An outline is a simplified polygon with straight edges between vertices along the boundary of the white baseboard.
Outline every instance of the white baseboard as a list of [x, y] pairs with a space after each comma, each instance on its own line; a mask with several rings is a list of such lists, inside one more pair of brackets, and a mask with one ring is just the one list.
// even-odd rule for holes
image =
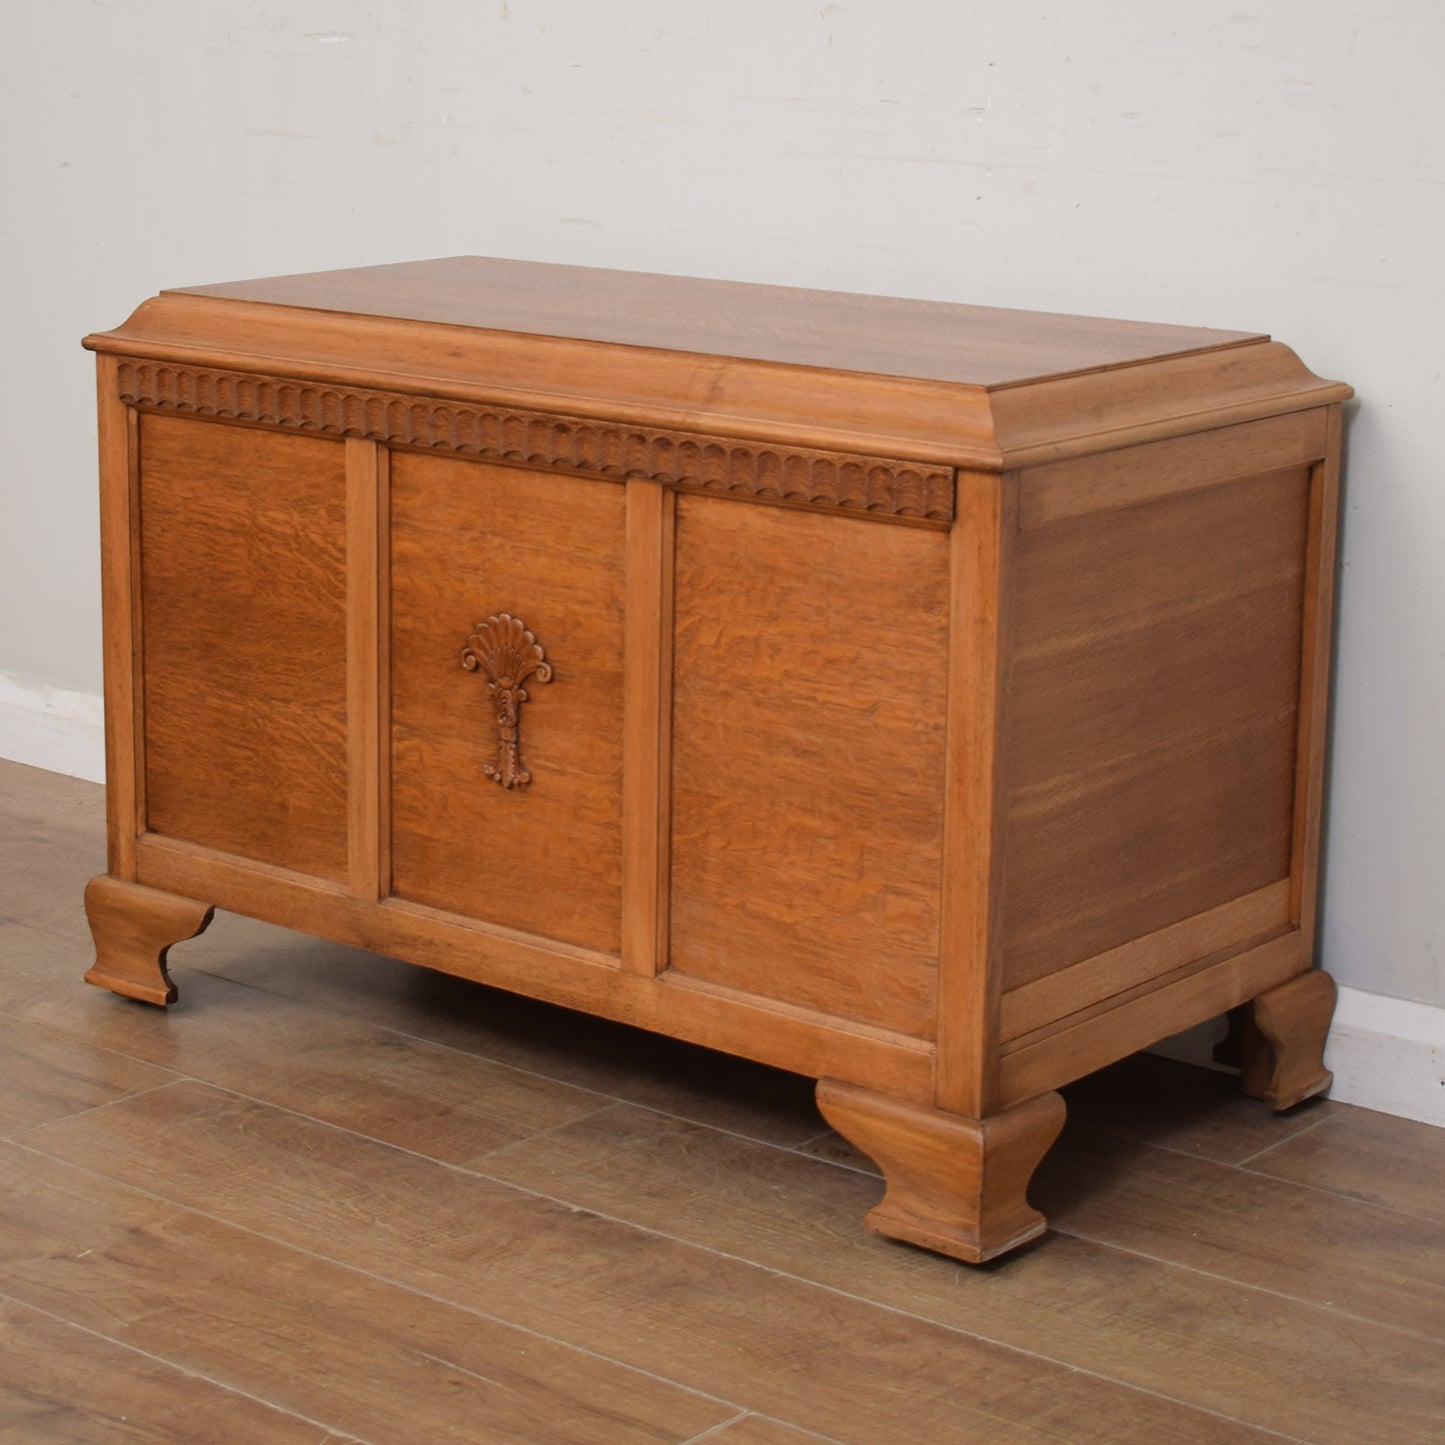
[[[1325, 1060], [1335, 1077], [1330, 1097], [1340, 1101], [1445, 1127], [1445, 1009], [1341, 987]], [[103, 705], [100, 695], [61, 689], [14, 674], [0, 673], [0, 757], [96, 782], [104, 781]], [[1215, 1021], [1161, 1043], [1153, 1051], [1192, 1063], [1212, 1064], [1212, 1046], [1222, 1032]]]
[[1324, 1061], [1335, 1075], [1330, 1098], [1445, 1127], [1445, 1008], [1372, 994], [1358, 989], [1341, 987]]
[[[1324, 1059], [1334, 1076], [1331, 1099], [1445, 1128], [1445, 1008], [1373, 994], [1341, 985]], [[1192, 1063], [1213, 1066], [1212, 1047], [1223, 1035], [1222, 1021], [1214, 1021], [1161, 1042], [1151, 1052]]]
[[21, 675], [0, 672], [0, 758], [96, 782], [104, 782], [104, 742], [103, 701], [100, 695], [55, 687]]

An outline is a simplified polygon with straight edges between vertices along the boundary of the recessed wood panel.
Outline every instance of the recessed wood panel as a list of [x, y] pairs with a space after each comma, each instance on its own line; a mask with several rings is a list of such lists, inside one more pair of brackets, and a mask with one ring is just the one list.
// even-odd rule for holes
[[[399, 451], [391, 462], [392, 892], [399, 897], [609, 953], [620, 949], [625, 489], [617, 484]], [[504, 612], [522, 621], [544, 650], [552, 680], [530, 679], [518, 723], [521, 764], [531, 776], [524, 786], [504, 787], [483, 771], [498, 758], [499, 729], [484, 670], [466, 671], [461, 654], [477, 624]]]
[[933, 1033], [938, 960], [948, 609], [948, 541], [945, 535], [793, 510], [686, 496], [677, 499], [672, 815], [671, 964], [690, 977], [924, 1037]]
[[1010, 689], [1004, 920], [1005, 986], [1015, 987], [1278, 881], [1289, 873], [1301, 650], [1301, 613], [1308, 507], [1308, 468], [1294, 468], [1121, 510], [1074, 518], [1020, 534], [1014, 598], [1014, 657]]
[[140, 500], [146, 816], [150, 830], [326, 878], [344, 878], [347, 862], [345, 524], [344, 448], [340, 442], [196, 420], [144, 414], [140, 426]]

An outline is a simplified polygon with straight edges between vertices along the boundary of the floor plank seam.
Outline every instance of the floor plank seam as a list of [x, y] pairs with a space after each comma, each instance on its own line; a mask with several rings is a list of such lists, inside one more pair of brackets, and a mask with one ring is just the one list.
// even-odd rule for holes
[[1269, 1173], [1263, 1170], [1249, 1169], [1239, 1166], [1225, 1166], [1233, 1168], [1251, 1178], [1268, 1180], [1274, 1183], [1302, 1190], [1372, 1210], [1378, 1210], [1404, 1220], [1440, 1227], [1442, 1223], [1439, 1217], [1419, 1214], [1382, 1201], [1362, 1197], [1345, 1191], [1330, 1189], [1318, 1184]]
[[[93, 953], [93, 945], [87, 927], [83, 935], [73, 923], [58, 927], [53, 920], [36, 919], [7, 915], [0, 915], [0, 925], [15, 924], [35, 931], [76, 943], [85, 953]], [[78, 973], [84, 973], [83, 967]]]
[[[1158, 1399], [1175, 1406], [1236, 1424], [1248, 1426], [1252, 1423], [1210, 1408], [1031, 1349], [959, 1327], [901, 1307], [877, 1300], [729, 1252], [681, 1238], [663, 1231], [593, 1208], [440, 1161], [393, 1146], [386, 1145], [437, 1166], [483, 1179], [521, 1194], [572, 1210], [580, 1210], [612, 1223], [661, 1239], [715, 1258], [725, 1259], [764, 1274], [849, 1300], [862, 1306], [942, 1330], [963, 1340], [969, 1340], [1117, 1387]], [[132, 1189], [173, 1207], [189, 1210], [217, 1222], [300, 1252], [473, 1315], [563, 1347], [578, 1350], [600, 1360], [746, 1413], [763, 1413], [709, 1391], [656, 1373], [570, 1340], [558, 1338], [511, 1320], [417, 1288], [405, 1282], [285, 1240], [162, 1194], [107, 1175], [102, 1171], [67, 1160], [60, 1160], [97, 1176]], [[57, 1158], [36, 1147], [16, 1141], [15, 1146], [49, 1159]], [[1296, 1439], [1267, 1429], [1269, 1434], [1288, 1441]], [[297, 1117], [308, 1118], [293, 1110], [284, 1110]], [[342, 1130], [363, 1139], [370, 1138], [348, 1130]]]
[[[184, 972], [194, 971], [284, 1002], [297, 1009], [317, 1012], [327, 1018], [375, 1029], [380, 1032], [496, 1067], [518, 1075], [568, 1087], [613, 1102], [624, 1103], [628, 1101], [604, 1090], [511, 1062], [480, 1051], [467, 1048], [389, 1025], [368, 1020], [363, 1023], [354, 1014], [334, 1009], [215, 971], [188, 964], [174, 970], [178, 977], [178, 988], [184, 984]], [[562, 1005], [550, 1005], [561, 1010]]]
[[[1092, 1378], [1162, 1400], [1175, 1405], [1237, 1424], [1248, 1425], [1252, 1423], [1136, 1383], [1119, 1379], [1096, 1370], [1074, 1364], [1045, 1353], [957, 1326], [899, 1306], [875, 1300], [837, 1286], [825, 1283], [721, 1249], [686, 1239], [657, 1228], [639, 1223], [602, 1210], [490, 1175], [480, 1170], [450, 1163], [343, 1126], [316, 1119], [299, 1111], [270, 1103], [233, 1089], [227, 1089], [198, 1080], [205, 1087], [308, 1121], [396, 1151], [435, 1166], [468, 1176], [478, 1178], [523, 1195], [550, 1203], [569, 1210], [579, 1210], [616, 1224], [716, 1258], [725, 1259], [776, 1278], [784, 1279], [846, 1299], [865, 1306], [942, 1329], [963, 1339], [968, 1339]], [[1142, 1251], [1123, 1249], [1124, 1253], [1147, 1259], [1166, 1267], [1182, 1269], [1189, 1273], [1292, 1301], [1319, 1310], [1324, 1308], [1316, 1303], [1262, 1287], [1249, 1284], [1148, 1254]], [[401, 1288], [408, 1289], [412, 1287], [385, 1275], [376, 1274], [319, 1252], [303, 1249], [303, 1252], [378, 1279]], [[1340, 1315], [1365, 1324], [1374, 1325], [1430, 1343], [1437, 1343], [1430, 1337], [1356, 1315], [1346, 1311], [1335, 1311]], [[659, 1380], [745, 1410], [749, 1408], [726, 1400], [664, 1376], [653, 1376]], [[481, 1311], [468, 1310], [478, 1316], [512, 1328], [523, 1329], [528, 1328], [510, 1320]], [[226, 1220], [220, 1216], [212, 1216], [207, 1211], [197, 1210], [196, 1212], [256, 1234], [260, 1237], [273, 1239], [269, 1234]], [[528, 1332], [553, 1343], [572, 1348], [587, 1349], [570, 1341], [558, 1339], [529, 1329]], [[1074, 1231], [1060, 1230], [1103, 1248], [1119, 1248], [1105, 1241], [1091, 1238]], [[183, 1208], [193, 1207], [147, 1189], [143, 1192], [166, 1203]], [[598, 1352], [587, 1350], [599, 1358], [632, 1370], [637, 1367]], [[16, 1147], [27, 1148], [48, 1158], [44, 1151], [16, 1140]], [[470, 1308], [436, 1296], [438, 1300], [458, 1308]], [[825, 1160], [817, 1160], [821, 1167], [842, 1167]], [[113, 1178], [100, 1171], [88, 1171], [105, 1178]], [[1280, 1439], [1290, 1440], [1295, 1438], [1279, 1434]], [[274, 1243], [287, 1244], [284, 1240], [272, 1239]], [[169, 1083], [156, 1088], [175, 1087]], [[295, 1245], [286, 1245], [291, 1248], [303, 1248]], [[769, 1145], [765, 1147], [776, 1148], [782, 1147]], [[127, 1182], [112, 1180], [123, 1184]]]
[[1399, 1325], [1390, 1321], [1359, 1314], [1331, 1303], [1325, 1303], [1206, 1269], [1141, 1249], [1105, 1240], [1070, 1226], [1050, 1221], [1050, 1231], [1094, 1246], [1116, 1250], [1131, 1257], [1145, 1260], [1235, 1288], [1274, 1297], [1328, 1316], [1333, 1316], [1435, 1346], [1445, 1345], [1444, 1339]]
[[592, 1348], [430, 1291], [410, 1283], [302, 1245], [123, 1179], [119, 1179], [89, 1165], [79, 1164], [17, 1140], [11, 1145], [53, 1163], [62, 1164], [175, 1209], [179, 1209], [266, 1242], [437, 1304], [557, 1347], [573, 1351], [610, 1366], [743, 1414], [758, 1413], [748, 1406]]
[[1328, 1124], [1334, 1116], [1330, 1114], [1324, 1114], [1318, 1120], [1314, 1121], [1283, 1139], [1273, 1142], [1235, 1162], [1235, 1167], [1245, 1169], [1257, 1160], [1274, 1151], [1307, 1136]]
[[742, 1410], [729, 1419], [710, 1427], [704, 1431], [680, 1442], [679, 1445], [698, 1445], [702, 1442], [717, 1435], [740, 1421], [748, 1418], [752, 1412]]
[[[618, 1105], [622, 1101], [613, 1101], [583, 1115], [565, 1119], [493, 1149], [484, 1151], [477, 1155], [478, 1159], [492, 1160], [522, 1146], [529, 1145], [582, 1123], [596, 1119]], [[420, 1158], [433, 1159], [431, 1155], [419, 1154]], [[326, 1124], [325, 1120], [315, 1120], [319, 1123]], [[433, 1160], [440, 1163], [445, 1161]]]
[[928, 1326], [979, 1343], [1163, 1401], [1184, 1409], [1257, 1430], [1297, 1445], [1310, 1445], [1295, 1437], [1158, 1390], [972, 1330], [786, 1270], [644, 1225], [587, 1205], [583, 1205], [505, 1180], [481, 1175], [493, 1182], [569, 1209], [581, 1209], [600, 1218], [751, 1269]]
[[[1440, 1226], [1442, 1221], [1436, 1216], [1418, 1214], [1378, 1200], [1368, 1199], [1341, 1189], [1332, 1189], [1316, 1183], [1291, 1178], [1248, 1166], [1256, 1159], [1313, 1132], [1327, 1123], [1329, 1119], [1321, 1119], [1239, 1162], [1224, 1161], [1140, 1140], [1136, 1136], [1122, 1135], [1087, 1125], [1074, 1125], [1075, 1132], [1087, 1132], [1110, 1138], [1120, 1138], [1145, 1148], [1239, 1174], [1254, 1180], [1267, 1180], [1282, 1187], [1298, 1189], [1372, 1210], [1380, 1210], [1406, 1220]], [[1158, 1171], [1150, 1169], [1146, 1162], [1136, 1159], [1133, 1163], [1141, 1174], [1160, 1178]]]
[[[368, 1021], [368, 1026], [410, 1041], [450, 1052], [525, 1076], [570, 1088], [618, 1103], [646, 1109], [663, 1116], [711, 1128], [719, 1126], [703, 1124], [692, 1115], [678, 1113], [652, 1105], [635, 1104], [632, 1100], [596, 1087], [577, 1083], [558, 1074], [518, 1064], [481, 1049], [471, 1049], [392, 1026]], [[355, 1015], [237, 978], [222, 972], [201, 968], [192, 962], [177, 969], [178, 985], [184, 982], [184, 972], [190, 970], [284, 1001], [298, 1008], [311, 1009], [329, 1018], [351, 1023], [357, 1022]], [[777, 1148], [796, 1150], [832, 1132], [825, 1129], [790, 1144], [780, 1144], [760, 1137], [719, 1128], [720, 1132]], [[565, 1011], [563, 1005], [547, 1005]], [[854, 1167], [840, 1163], [843, 1168]], [[488, 987], [477, 983], [478, 988]]]
[[247, 1399], [268, 1409], [323, 1430], [323, 1441], [337, 1435], [358, 1445], [379, 1445], [374, 1442], [347, 1432], [342, 1427], [327, 1423], [264, 1398], [192, 1367], [164, 1357], [86, 1325], [66, 1318], [7, 1290], [0, 1290], [0, 1299], [7, 1300], [44, 1317], [187, 1376], [207, 1383], [230, 1394]]
[[[0, 1140], [19, 1144], [23, 1135], [48, 1125], [80, 1119], [117, 1103], [128, 1102], [182, 1081], [187, 1076], [178, 1076], [162, 1082], [119, 1094], [110, 1099], [50, 1118], [39, 1124], [29, 1124], [14, 1133], [0, 1135]], [[118, 1055], [127, 1058], [134, 1057], [129, 1055]], [[143, 1059], [136, 1062], [148, 1062]]]

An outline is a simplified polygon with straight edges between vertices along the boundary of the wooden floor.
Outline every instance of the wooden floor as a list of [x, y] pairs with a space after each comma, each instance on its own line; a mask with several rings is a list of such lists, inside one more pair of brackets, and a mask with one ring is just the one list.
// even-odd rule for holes
[[1236, 1095], [1225, 1076], [1142, 1056], [1070, 1090], [1070, 1122], [1033, 1190], [1054, 1225], [1046, 1239], [1005, 1261], [977, 1270], [871, 1236], [859, 1221], [881, 1190], [871, 1166], [821, 1125], [808, 1082], [226, 915], [171, 957], [182, 1000], [167, 1013], [82, 985], [89, 957], [80, 890], [104, 862], [100, 788], [0, 762], [0, 1439], [28, 1442], [668, 1442], [793, 1445], [815, 1442], [1392, 1442], [1445, 1439], [1445, 1131], [1319, 1100], [1279, 1119]]

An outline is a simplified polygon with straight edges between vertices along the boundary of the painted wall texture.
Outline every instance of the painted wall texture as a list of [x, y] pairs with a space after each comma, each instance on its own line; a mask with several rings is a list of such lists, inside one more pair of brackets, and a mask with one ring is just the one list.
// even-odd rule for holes
[[56, 0], [15, 0], [0, 8], [0, 295], [6, 444], [0, 482], [0, 669], [87, 691], [100, 688], [91, 362], [77, 342], [164, 286], [467, 252], [1273, 331], [1319, 372], [1358, 387], [1350, 423], [1323, 960], [1345, 984], [1445, 1005], [1445, 487], [1441, 483], [1445, 125], [1436, 73], [1445, 45], [1445, 8], [1427, 0], [1368, 7], [1336, 0], [1116, 0], [1107, 6], [1044, 0], [1025, 6], [948, 0], [376, 0]]

